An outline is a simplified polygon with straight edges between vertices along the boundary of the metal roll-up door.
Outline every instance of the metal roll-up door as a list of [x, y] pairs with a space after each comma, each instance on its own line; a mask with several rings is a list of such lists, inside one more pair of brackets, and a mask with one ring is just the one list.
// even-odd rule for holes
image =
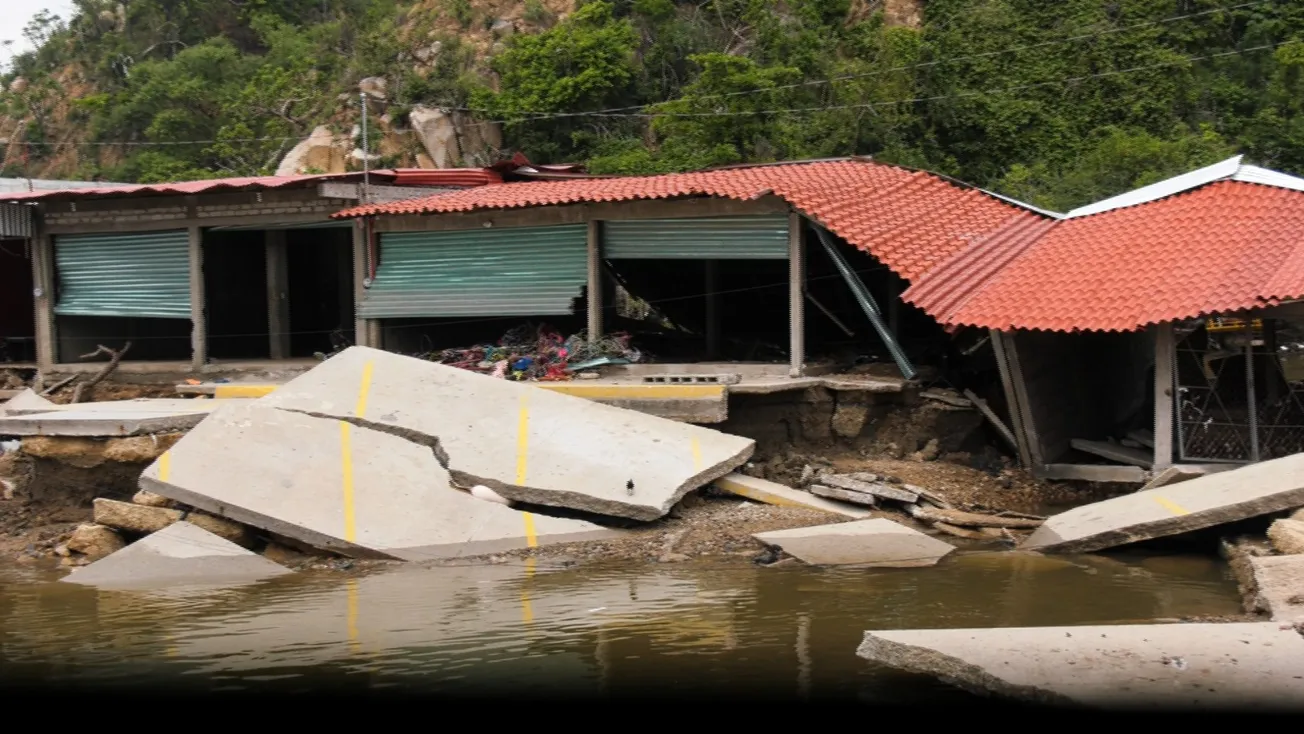
[[603, 227], [603, 256], [608, 259], [788, 259], [788, 217], [781, 216], [736, 216], [732, 217], [604, 222]]
[[55, 236], [54, 244], [59, 291], [54, 313], [69, 316], [112, 316], [189, 319], [191, 314], [189, 242], [187, 230], [160, 232]]
[[359, 307], [359, 316], [366, 319], [424, 317], [541, 315], [566, 315], [572, 313], [572, 303], [587, 281], [587, 224], [549, 227], [402, 233], [385, 233], [380, 236], [380, 256], [375, 278]]

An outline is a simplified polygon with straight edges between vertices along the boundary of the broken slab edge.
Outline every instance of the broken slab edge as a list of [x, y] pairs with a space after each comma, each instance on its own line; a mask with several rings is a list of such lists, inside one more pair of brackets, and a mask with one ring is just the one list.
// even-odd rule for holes
[[[1263, 504], [1250, 512], [1230, 518], [1221, 518], [1228, 506], [1223, 506], [1150, 522], [1131, 527], [1138, 529], [1118, 529], [1073, 540], [1064, 540], [1037, 545], [1031, 544], [1042, 530], [1053, 533], [1049, 526], [1056, 516], [1049, 518], [1020, 545], [1017, 549], [1045, 553], [1088, 553], [1142, 541], [1196, 531], [1304, 506], [1304, 487], [1265, 497], [1257, 500]], [[1084, 505], [1068, 512], [1092, 506]]]
[[[507, 538], [461, 541], [436, 545], [399, 548], [388, 548], [384, 550], [400, 560], [414, 562], [444, 560], [455, 558], [468, 558], [533, 549], [529, 547], [527, 538], [522, 536], [517, 538]], [[593, 530], [538, 536], [536, 548], [564, 544], [616, 539], [625, 535], [620, 530], [601, 528]]]
[[195, 508], [211, 514], [268, 532], [288, 537], [318, 549], [357, 559], [370, 560], [403, 560], [396, 555], [385, 553], [314, 531], [265, 515], [222, 503], [209, 497], [148, 476], [148, 469], [138, 482], [139, 488]]
[[654, 509], [651, 505], [634, 505], [614, 500], [597, 498], [580, 492], [546, 489], [517, 485], [467, 473], [451, 466], [448, 469], [452, 482], [464, 486], [479, 484], [486, 486], [509, 500], [532, 505], [557, 508], [645, 522], [652, 522], [663, 517], [690, 492], [708, 485], [729, 474], [749, 461], [755, 450], [755, 441], [749, 441], [749, 445], [736, 455], [694, 475], [677, 487], [666, 500]]
[[896, 642], [880, 636], [883, 632], [865, 631], [863, 640], [855, 653], [861, 658], [905, 672], [931, 676], [949, 685], [983, 697], [1000, 696], [1030, 703], [1060, 707], [1085, 708], [1081, 704], [1068, 697], [1036, 687], [1012, 684], [988, 673], [982, 668], [949, 655], [919, 646]]

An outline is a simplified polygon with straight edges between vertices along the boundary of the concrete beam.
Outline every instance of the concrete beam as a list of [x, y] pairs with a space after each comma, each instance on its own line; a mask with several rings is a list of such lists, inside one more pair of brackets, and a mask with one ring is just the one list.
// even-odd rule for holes
[[1147, 481], [1148, 474], [1145, 470], [1134, 466], [1096, 465], [1061, 464], [1050, 464], [1035, 469], [1034, 473], [1039, 479], [1088, 481], [1095, 482], [1140, 483]]
[[805, 315], [804, 310], [806, 281], [803, 239], [803, 218], [798, 212], [790, 212], [789, 217], [789, 267], [790, 361], [789, 376], [794, 378], [803, 376], [805, 364]]
[[1175, 359], [1173, 326], [1170, 321], [1154, 326], [1155, 342], [1154, 407], [1153, 466], [1156, 470], [1164, 470], [1171, 466], [1173, 461], [1174, 384], [1174, 365]]
[[817, 510], [855, 519], [864, 519], [872, 516], [872, 510], [818, 497], [810, 493], [760, 478], [734, 473], [725, 476], [715, 481], [714, 486], [725, 492], [759, 502], [776, 506], [795, 507]]
[[37, 360], [38, 368], [42, 374], [48, 374], [59, 360], [57, 352], [57, 323], [55, 319], [54, 308], [57, 295], [54, 243], [52, 237], [42, 226], [32, 248], [32, 260], [35, 307], [35, 329]]
[[587, 333], [590, 344], [598, 342], [604, 334], [603, 311], [603, 271], [601, 229], [601, 222], [594, 220], [588, 222], [586, 241], [587, 255]]
[[191, 368], [196, 371], [201, 371], [207, 361], [207, 332], [202, 237], [202, 231], [199, 226], [193, 225], [188, 228], [189, 245], [189, 273], [192, 329], [191, 338], [192, 349]]
[[1070, 446], [1077, 450], [1124, 464], [1129, 464], [1146, 469], [1152, 468], [1153, 462], [1153, 455], [1149, 452], [1142, 451], [1102, 441], [1094, 441], [1075, 438], [1070, 440]]
[[753, 534], [755, 539], [769, 546], [777, 547], [807, 563], [815, 565], [852, 565], [868, 567], [907, 568], [932, 566], [954, 550], [954, 546], [884, 518], [876, 518], [850, 522]]

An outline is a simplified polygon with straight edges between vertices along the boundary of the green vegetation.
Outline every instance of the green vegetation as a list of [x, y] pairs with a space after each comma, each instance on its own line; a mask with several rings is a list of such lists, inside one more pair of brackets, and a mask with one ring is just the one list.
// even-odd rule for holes
[[[80, 175], [142, 181], [269, 172], [290, 147], [319, 123], [347, 130], [356, 115], [356, 81], [369, 75], [387, 78], [396, 121], [416, 104], [469, 108], [482, 118], [504, 121], [505, 144], [539, 162], [586, 161], [595, 172], [648, 173], [722, 164], [858, 154], [944, 173], [1042, 205], [1062, 210], [1241, 152], [1258, 164], [1304, 173], [1304, 3], [1215, 0], [927, 0], [920, 28], [893, 26], [874, 3], [857, 0], [580, 0], [569, 14], [556, 15], [540, 0], [528, 0], [520, 11], [530, 30], [493, 42], [494, 14], [471, 0], [247, 0], [131, 0], [123, 20], [110, 0], [77, 0], [78, 11], [68, 23], [42, 15], [27, 30], [38, 49], [17, 58], [5, 81], [22, 76], [27, 89], [0, 94], [0, 125], [30, 144], [28, 162], [7, 161], [7, 172], [68, 160], [67, 145], [79, 145]], [[413, 53], [439, 41], [419, 74]]]

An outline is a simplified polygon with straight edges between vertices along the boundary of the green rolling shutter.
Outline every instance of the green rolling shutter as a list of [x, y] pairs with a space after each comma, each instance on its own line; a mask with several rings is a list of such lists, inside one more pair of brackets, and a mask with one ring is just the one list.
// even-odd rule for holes
[[359, 307], [359, 317], [368, 319], [422, 317], [541, 315], [566, 315], [572, 313], [572, 303], [587, 281], [587, 224], [546, 227], [399, 233], [385, 233], [380, 236], [380, 258], [375, 278]]
[[57, 315], [78, 316], [112, 316], [189, 319], [191, 315], [189, 241], [187, 230], [157, 232], [55, 236], [54, 245], [58, 282], [58, 296], [54, 310]]
[[788, 218], [784, 216], [735, 216], [730, 217], [662, 220], [612, 221], [603, 223], [603, 256], [608, 259], [788, 259]]

